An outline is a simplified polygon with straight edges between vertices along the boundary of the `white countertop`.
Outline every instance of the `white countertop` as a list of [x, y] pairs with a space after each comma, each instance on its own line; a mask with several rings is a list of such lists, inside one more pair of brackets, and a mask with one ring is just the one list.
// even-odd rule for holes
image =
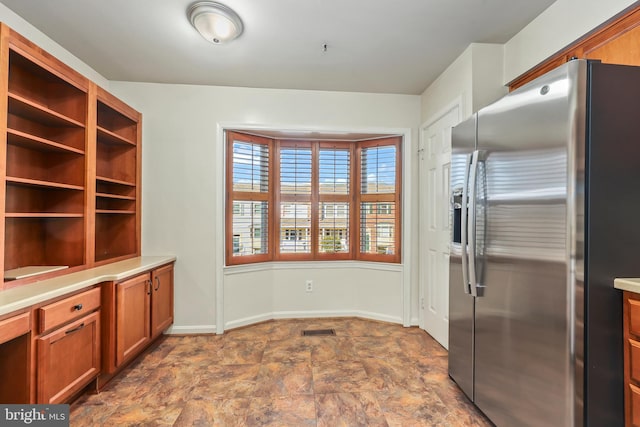
[[618, 289], [632, 292], [640, 294], [640, 278], [614, 278], [614, 288]]
[[0, 291], [0, 316], [76, 291], [80, 290], [105, 281], [118, 281], [175, 261], [176, 256], [141, 256], [85, 270]]

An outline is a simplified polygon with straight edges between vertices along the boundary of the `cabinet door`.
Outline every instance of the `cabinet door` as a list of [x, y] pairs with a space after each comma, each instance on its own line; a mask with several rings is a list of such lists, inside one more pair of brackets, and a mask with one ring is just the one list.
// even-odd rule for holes
[[37, 403], [52, 404], [62, 403], [89, 383], [99, 373], [100, 363], [100, 339], [99, 312], [95, 312], [37, 339]]
[[150, 296], [151, 290], [149, 274], [144, 274], [117, 284], [116, 293], [116, 366], [120, 366], [123, 362], [139, 353], [147, 344], [150, 340]]
[[157, 337], [173, 323], [173, 264], [156, 269], [152, 272], [153, 282], [152, 305], [151, 315], [152, 335], [153, 338]]

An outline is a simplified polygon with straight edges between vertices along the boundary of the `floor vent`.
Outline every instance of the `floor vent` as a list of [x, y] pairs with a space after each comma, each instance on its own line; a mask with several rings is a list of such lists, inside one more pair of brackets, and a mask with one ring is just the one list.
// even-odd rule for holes
[[302, 335], [305, 336], [335, 336], [335, 330], [333, 329], [318, 329], [314, 330], [306, 330], [302, 331]]

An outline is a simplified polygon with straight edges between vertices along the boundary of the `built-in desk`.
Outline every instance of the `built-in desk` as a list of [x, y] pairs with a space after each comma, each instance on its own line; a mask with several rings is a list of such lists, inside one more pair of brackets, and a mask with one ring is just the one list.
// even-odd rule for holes
[[[0, 291], [0, 387], [0, 403], [62, 403], [84, 388], [101, 373], [104, 346], [102, 336], [116, 327], [113, 312], [115, 301], [105, 297], [109, 290], [130, 279], [148, 275], [150, 281], [145, 289], [149, 293], [162, 290], [163, 299], [156, 297], [160, 301], [168, 301], [161, 308], [163, 322], [158, 322], [157, 329], [161, 332], [168, 327], [173, 320], [173, 264], [177, 258], [171, 256], [141, 256], [25, 285]], [[64, 370], [58, 369], [63, 360], [69, 363]], [[77, 352], [79, 348], [85, 349], [81, 353]]]
[[142, 256], [69, 274], [18, 287], [0, 291], [0, 316], [7, 314], [77, 291], [81, 290], [106, 281], [119, 281], [170, 263], [177, 259], [173, 256]]

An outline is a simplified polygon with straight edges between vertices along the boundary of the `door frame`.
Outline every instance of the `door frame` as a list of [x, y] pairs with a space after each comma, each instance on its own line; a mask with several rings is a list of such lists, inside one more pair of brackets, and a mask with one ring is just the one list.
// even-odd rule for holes
[[[419, 266], [418, 277], [419, 299], [419, 327], [426, 331], [426, 326], [424, 320], [425, 303], [427, 283], [426, 285], [427, 277], [426, 264], [422, 261], [426, 259], [427, 253], [427, 248], [425, 235], [424, 231], [428, 223], [427, 212], [424, 211], [427, 195], [427, 188], [426, 183], [427, 173], [424, 161], [424, 155], [426, 148], [426, 143], [424, 134], [429, 127], [456, 109], [458, 112], [458, 123], [462, 122], [464, 108], [462, 95], [460, 95], [435, 114], [430, 117], [421, 125], [419, 130], [418, 183], [419, 196], [418, 215], [419, 221], [418, 246]], [[448, 283], [445, 291], [449, 292]]]

